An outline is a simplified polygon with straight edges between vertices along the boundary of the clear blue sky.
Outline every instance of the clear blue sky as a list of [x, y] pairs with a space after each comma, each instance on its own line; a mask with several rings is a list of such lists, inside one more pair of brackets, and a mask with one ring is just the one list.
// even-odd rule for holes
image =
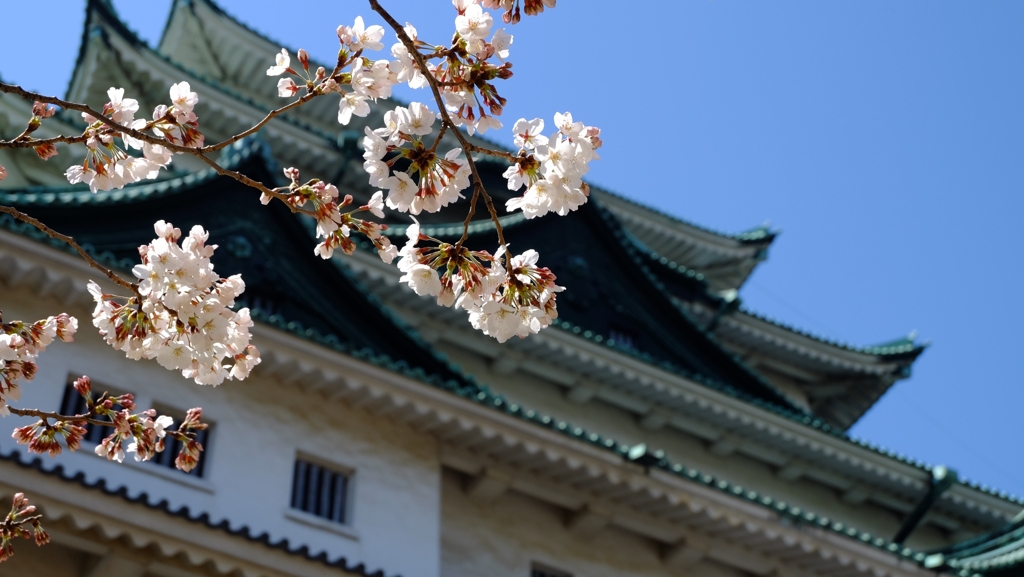
[[[947, 464], [969, 478], [1024, 496], [1024, 366], [1024, 304], [1022, 300], [1024, 229], [1024, 1], [954, 2], [939, 0], [824, 2], [817, 0], [652, 0], [637, 2], [563, 0], [557, 9], [512, 28], [515, 77], [506, 83], [506, 123], [571, 109], [577, 119], [602, 127], [606, 144], [589, 177], [592, 182], [702, 225], [733, 233], [769, 221], [783, 232], [741, 295], [750, 308], [823, 335], [857, 344], [871, 344], [903, 336], [913, 329], [933, 345], [918, 361], [912, 378], [897, 384], [851, 433], [931, 464]], [[0, 76], [46, 92], [63, 94], [80, 41], [84, 1], [49, 2], [45, 19], [30, 2], [4, 6], [6, 24], [0, 39]], [[334, 27], [369, 11], [362, 2], [219, 0], [222, 6], [242, 21], [291, 47], [304, 47], [322, 60], [331, 60], [337, 48]], [[453, 13], [447, 0], [384, 0], [384, 5], [441, 44], [451, 35]], [[128, 23], [151, 43], [160, 35], [170, 0], [115, 0]], [[17, 44], [30, 38], [37, 44], [29, 51]]]

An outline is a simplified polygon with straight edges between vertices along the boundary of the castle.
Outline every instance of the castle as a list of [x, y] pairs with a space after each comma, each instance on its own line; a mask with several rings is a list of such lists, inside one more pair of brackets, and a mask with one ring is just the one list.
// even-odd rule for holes
[[[761, 227], [739, 234], [716, 233], [594, 187], [590, 202], [555, 226], [511, 214], [502, 218], [506, 237], [514, 245], [537, 249], [565, 287], [555, 325], [532, 337], [501, 344], [471, 329], [463, 313], [415, 296], [370, 249], [324, 262], [314, 255], [311, 223], [276, 203], [261, 207], [254, 192], [184, 156], [160, 179], [95, 194], [66, 182], [62, 169], [81, 152], [65, 147], [48, 163], [25, 151], [0, 150], [0, 162], [11, 174], [0, 185], [0, 204], [16, 207], [79, 239], [97, 259], [116, 270], [130, 270], [156, 219], [210, 230], [218, 273], [244, 275], [263, 362], [245, 382], [203, 389], [150, 362], [133, 362], [107, 347], [88, 325], [92, 302], [84, 286], [98, 274], [60, 244], [9, 218], [0, 218], [0, 303], [7, 318], [34, 320], [65, 310], [83, 321], [76, 343], [47, 349], [20, 405], [73, 411], [69, 380], [88, 373], [98, 389], [134, 393], [139, 404], [176, 415], [200, 405], [210, 423], [202, 468], [184, 475], [166, 459], [119, 465], [94, 456], [90, 447], [54, 459], [25, 454], [12, 440], [0, 441], [0, 496], [26, 490], [43, 511], [54, 542], [42, 548], [18, 543], [15, 558], [0, 565], [0, 576], [307, 576], [502, 577], [835, 576], [1024, 575], [1024, 503], [851, 438], [845, 432], [896, 381], [907, 376], [924, 347], [908, 338], [857, 348], [816, 337], [743, 308], [736, 294], [772, 245], [773, 231]], [[185, 80], [202, 96], [197, 110], [209, 143], [248, 129], [279, 103], [275, 93], [249, 84], [282, 48], [205, 0], [177, 0], [157, 48], [140, 41], [105, 0], [88, 0], [86, 25], [67, 100], [102, 106], [110, 86], [123, 86], [143, 103], [165, 99], [169, 85]], [[257, 139], [243, 139], [223, 152], [220, 164], [271, 183], [286, 165], [326, 179], [361, 201], [369, 197], [358, 143], [363, 125], [383, 125], [381, 109], [345, 128], [336, 124], [336, 100], [321, 98], [269, 123]], [[0, 94], [0, 138], [15, 137], [31, 114], [31, 103]], [[463, 225], [426, 214], [424, 230], [436, 238], [458, 238]], [[80, 132], [77, 115], [61, 114], [43, 123], [42, 136]], [[504, 195], [500, 162], [480, 162], [489, 190]], [[469, 227], [472, 238], [494, 237], [494, 224], [479, 218]], [[394, 219], [387, 234], [404, 239], [404, 223]]]

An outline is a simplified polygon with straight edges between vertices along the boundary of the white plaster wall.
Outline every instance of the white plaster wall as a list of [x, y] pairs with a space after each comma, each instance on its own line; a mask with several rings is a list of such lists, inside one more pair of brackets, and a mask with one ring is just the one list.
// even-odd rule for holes
[[[267, 531], [275, 541], [286, 536], [293, 546], [306, 544], [314, 554], [324, 549], [332, 560], [341, 555], [372, 570], [412, 577], [434, 577], [440, 574], [440, 453], [433, 438], [335, 402], [330, 402], [260, 376], [259, 366], [246, 382], [229, 381], [219, 387], [202, 387], [149, 361], [131, 361], [102, 342], [92, 325], [90, 310], [69, 310], [82, 323], [75, 343], [55, 343], [42, 354], [36, 379], [25, 384], [22, 400], [14, 406], [58, 410], [68, 375], [89, 374], [97, 388], [106, 385], [116, 390], [134, 393], [141, 409], [155, 403], [184, 410], [194, 406], [204, 407], [204, 419], [213, 423], [204, 479], [198, 479], [149, 463], [136, 463], [129, 458], [120, 465], [95, 456], [88, 447], [75, 454], [65, 453], [54, 459], [72, 472], [83, 471], [90, 481], [100, 477], [127, 486], [131, 495], [147, 492], [152, 503], [167, 498], [174, 509], [185, 504], [194, 512], [208, 512], [213, 520], [230, 519], [232, 527], [248, 525], [256, 535]], [[294, 458], [299, 451], [355, 471], [350, 499], [351, 535], [347, 536], [288, 518]], [[0, 301], [6, 319], [36, 320], [66, 309], [52, 298], [37, 302], [23, 291], [10, 291], [0, 283]], [[31, 421], [13, 415], [0, 421], [7, 431]], [[0, 436], [0, 446], [6, 453], [15, 445], [7, 432]]]
[[574, 577], [665, 577], [685, 575], [689, 577], [737, 577], [744, 574], [711, 561], [705, 561], [686, 567], [669, 567], [661, 560], [660, 551], [654, 542], [613, 528], [605, 529], [591, 537], [583, 537], [569, 531], [564, 524], [564, 514], [560, 509], [514, 493], [508, 493], [489, 504], [481, 504], [468, 498], [462, 488], [463, 480], [458, 473], [446, 470], [443, 477], [442, 573], [446, 577], [529, 577], [532, 562], [570, 573]]

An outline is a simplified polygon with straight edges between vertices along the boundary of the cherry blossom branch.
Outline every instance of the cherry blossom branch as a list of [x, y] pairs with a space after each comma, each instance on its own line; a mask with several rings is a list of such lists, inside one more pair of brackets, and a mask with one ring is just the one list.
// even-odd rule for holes
[[43, 145], [62, 143], [71, 144], [81, 144], [85, 143], [88, 137], [84, 135], [76, 136], [66, 136], [62, 135], [43, 139], [33, 138], [25, 139], [24, 134], [9, 141], [0, 140], [0, 148], [32, 148]]
[[470, 143], [468, 146], [470, 151], [489, 155], [502, 158], [514, 164], [521, 161], [522, 157], [514, 155], [508, 152], [490, 149], [478, 146]]
[[[491, 218], [495, 225], [500, 245], [505, 246], [502, 226], [492, 202], [482, 183], [483, 182], [475, 162], [469, 152], [473, 146], [455, 125], [447, 111], [437, 80], [428, 68], [424, 57], [417, 48], [415, 43], [409, 36], [402, 25], [376, 0], [368, 0], [370, 7], [382, 17], [395, 32], [397, 37], [407, 49], [428, 82], [441, 115], [443, 124], [451, 127], [453, 132], [466, 152], [466, 156], [474, 181], [474, 197], [483, 196], [487, 205]], [[457, 249], [461, 249], [463, 243], [467, 237], [470, 218], [468, 216], [464, 224], [463, 236], [457, 244]], [[471, 200], [470, 217], [474, 213], [473, 204]]]
[[35, 409], [19, 409], [8, 405], [8, 410], [13, 414], [28, 417], [36, 417], [42, 419], [50, 419], [61, 422], [84, 422], [92, 425], [108, 427], [113, 427], [113, 422], [101, 420], [90, 417], [90, 414], [76, 415], [62, 415], [56, 412], [48, 412]]
[[[8, 559], [15, 553], [11, 541], [17, 538], [34, 538], [35, 543], [38, 547], [46, 544], [51, 540], [48, 534], [41, 526], [42, 514], [36, 514], [36, 507], [30, 504], [23, 492], [14, 494], [11, 510], [0, 522], [0, 563]], [[31, 530], [27, 529], [25, 525], [31, 525]]]
[[436, 150], [447, 130], [449, 126], [445, 123], [442, 123], [438, 134], [434, 141], [430, 149], [429, 149], [431, 153], [436, 152]]
[[12, 207], [0, 205], [0, 213], [5, 213], [38, 229], [50, 237], [68, 244], [92, 267], [104, 273], [106, 277], [116, 284], [131, 291], [142, 300], [137, 284], [128, 282], [119, 276], [110, 269], [102, 265], [78, 244], [73, 237], [60, 233], [38, 220]]
[[[162, 146], [172, 151], [191, 155], [196, 157], [220, 174], [226, 176], [269, 196], [285, 202], [293, 212], [313, 215], [311, 211], [297, 207], [287, 202], [288, 196], [236, 171], [226, 169], [203, 153], [210, 151], [217, 151], [241, 139], [258, 131], [275, 116], [306, 103], [318, 93], [310, 93], [284, 107], [272, 111], [254, 127], [219, 144], [201, 148], [182, 146], [117, 123], [88, 106], [28, 91], [19, 86], [0, 83], [0, 92], [15, 94], [27, 100], [33, 100], [88, 114], [114, 130], [143, 141]], [[32, 148], [43, 144], [59, 142], [70, 143], [81, 143], [88, 139], [86, 135], [78, 137], [69, 137], [63, 136], [47, 139], [36, 139], [5, 141], [0, 141], [0, 148]], [[38, 221], [33, 222], [27, 221], [55, 238], [64, 239], [49, 233], [53, 231]], [[76, 245], [72, 245], [82, 254], [86, 254]], [[18, 218], [10, 209], [4, 211]], [[111, 273], [104, 268], [100, 268], [110, 277]]]

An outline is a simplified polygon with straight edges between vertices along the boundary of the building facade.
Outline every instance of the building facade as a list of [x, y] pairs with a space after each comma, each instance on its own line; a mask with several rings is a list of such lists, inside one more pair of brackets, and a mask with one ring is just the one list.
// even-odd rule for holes
[[[416, 296], [368, 249], [326, 263], [313, 255], [313, 225], [279, 205], [260, 206], [255, 193], [183, 156], [165, 178], [96, 194], [66, 184], [61, 163], [0, 149], [0, 162], [11, 174], [0, 186], [0, 203], [16, 207], [77, 238], [97, 259], [118, 270], [129, 271], [156, 220], [206, 227], [219, 249], [213, 260], [220, 274], [243, 274], [263, 362], [248, 380], [209, 390], [151, 363], [129, 361], [86, 326], [93, 303], [84, 286], [97, 275], [66, 248], [7, 218], [0, 218], [0, 299], [6, 318], [37, 319], [65, 310], [84, 321], [75, 344], [56, 344], [43, 354], [36, 379], [24, 387], [23, 406], [71, 409], [68, 382], [87, 373], [97, 389], [135, 393], [138, 403], [175, 415], [200, 405], [211, 422], [202, 469], [186, 475], [163, 461], [116, 465], [84, 450], [54, 459], [25, 454], [12, 441], [0, 442], [0, 496], [25, 489], [44, 511], [54, 542], [42, 549], [21, 543], [13, 559], [0, 565], [0, 576], [113, 577], [402, 575], [406, 577], [805, 576], [1015, 575], [1024, 545], [1020, 501], [849, 437], [845, 432], [896, 381], [907, 376], [924, 347], [908, 337], [869, 347], [853, 347], [813, 336], [743, 308], [737, 293], [772, 245], [773, 232], [761, 227], [735, 236], [710, 231], [596, 188], [589, 203], [555, 227], [509, 215], [502, 224], [509, 242], [538, 249], [566, 287], [556, 325], [531, 337], [501, 345], [469, 327], [464, 314]], [[201, 96], [197, 111], [211, 143], [249, 128], [279, 102], [273, 87], [251, 86], [281, 47], [222, 11], [212, 0], [177, 0], [158, 46], [150, 48], [126, 26], [106, 0], [89, 0], [81, 47], [67, 99], [102, 107], [109, 86], [124, 86], [144, 104], [164, 100], [168, 86], [186, 79]], [[335, 122], [337, 101], [320, 97], [225, 150], [218, 162], [255, 178], [273, 182], [287, 165], [335, 183], [358, 200], [369, 198], [358, 143], [363, 124], [341, 127]], [[5, 95], [0, 96], [0, 138], [16, 136], [32, 104]], [[425, 231], [438, 238], [458, 237], [462, 225], [425, 214]], [[41, 135], [82, 129], [74, 115], [61, 115], [45, 122]], [[480, 163], [490, 191], [502, 191], [499, 163]], [[476, 220], [470, 233], [483, 239], [495, 233], [489, 220]], [[403, 238], [405, 224], [395, 220], [387, 233]], [[358, 122], [382, 126], [381, 110]], [[81, 153], [64, 147], [58, 161]]]

